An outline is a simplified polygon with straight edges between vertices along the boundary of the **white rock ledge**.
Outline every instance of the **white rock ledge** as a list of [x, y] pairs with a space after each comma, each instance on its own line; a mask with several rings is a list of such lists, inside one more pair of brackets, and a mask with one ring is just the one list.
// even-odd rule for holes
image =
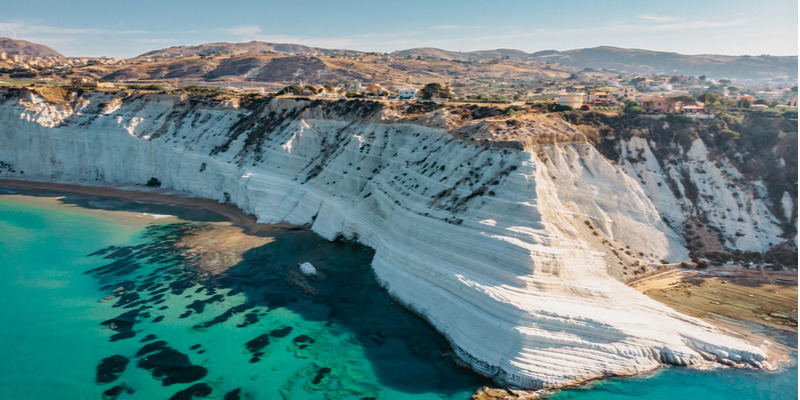
[[681, 314], [636, 292], [613, 278], [608, 249], [583, 224], [590, 219], [603, 236], [630, 245], [633, 250], [678, 261], [687, 255], [677, 235], [666, 226], [640, 184], [603, 158], [590, 144], [568, 143], [542, 147], [539, 154], [460, 141], [441, 128], [404, 122], [386, 123], [385, 115], [356, 110], [340, 114], [302, 101], [276, 100], [248, 111], [227, 103], [211, 107], [174, 96], [140, 96], [110, 103], [111, 95], [93, 94], [70, 106], [51, 105], [34, 95], [0, 97], [0, 164], [0, 177], [79, 184], [142, 184], [156, 176], [162, 187], [235, 204], [265, 223], [285, 222], [310, 226], [314, 231], [331, 240], [343, 235], [376, 249], [373, 266], [378, 279], [394, 297], [429, 320], [474, 369], [505, 384], [528, 389], [553, 388], [601, 376], [636, 373], [652, 369], [660, 363], [694, 365], [714, 361], [761, 366], [766, 356], [760, 349], [730, 337], [702, 321]]

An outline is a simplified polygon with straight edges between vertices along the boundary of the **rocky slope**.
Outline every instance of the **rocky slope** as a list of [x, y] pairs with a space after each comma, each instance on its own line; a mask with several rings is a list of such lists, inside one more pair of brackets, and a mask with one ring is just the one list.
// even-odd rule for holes
[[26, 57], [52, 57], [63, 58], [64, 56], [50, 47], [43, 45], [23, 40], [13, 39], [4, 37], [0, 37], [0, 52], [4, 52], [10, 55], [18, 55]]
[[[765, 356], [761, 349], [729, 337], [704, 322], [683, 315], [644, 296], [619, 281], [655, 266], [662, 258], [675, 263], [689, 257], [683, 239], [664, 221], [681, 216], [674, 201], [660, 197], [656, 177], [640, 182], [641, 168], [611, 163], [572, 125], [543, 115], [510, 121], [475, 119], [469, 110], [420, 104], [275, 99], [210, 101], [173, 95], [134, 95], [97, 93], [46, 98], [28, 91], [12, 91], [0, 98], [0, 177], [93, 185], [143, 184], [154, 177], [168, 188], [235, 204], [267, 223], [283, 221], [307, 226], [328, 239], [340, 237], [357, 240], [375, 249], [373, 267], [378, 279], [395, 298], [419, 313], [448, 338], [459, 356], [476, 370], [505, 384], [527, 388], [557, 387], [601, 376], [642, 372], [661, 364], [694, 365], [715, 361], [738, 365], [764, 366]], [[776, 235], [768, 209], [758, 208], [759, 214], [737, 246], [761, 248]], [[632, 141], [626, 145], [637, 154], [644, 143]], [[701, 146], [688, 156], [703, 159]], [[723, 164], [720, 174], [733, 173]]]

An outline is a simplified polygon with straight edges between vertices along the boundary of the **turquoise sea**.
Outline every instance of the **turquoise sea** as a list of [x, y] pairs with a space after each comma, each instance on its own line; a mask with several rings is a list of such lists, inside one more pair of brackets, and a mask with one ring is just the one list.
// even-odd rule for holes
[[[391, 300], [375, 282], [370, 271], [371, 249], [344, 242], [329, 242], [306, 230], [293, 230], [270, 234], [275, 240], [244, 252], [236, 265], [223, 274], [207, 273], [196, 255], [185, 251], [181, 240], [213, 226], [220, 218], [204, 211], [73, 195], [27, 191], [23, 197], [11, 189], [0, 189], [0, 307], [0, 399], [184, 399], [197, 398], [248, 399], [468, 399], [477, 388], [491, 383], [451, 361], [447, 344], [429, 325]], [[797, 399], [797, 367], [771, 372], [719, 368], [706, 371], [669, 367], [643, 376], [599, 380], [586, 387], [560, 391], [553, 399]], [[316, 278], [298, 275], [297, 264], [310, 261], [320, 273]], [[796, 336], [784, 340], [797, 342]]]

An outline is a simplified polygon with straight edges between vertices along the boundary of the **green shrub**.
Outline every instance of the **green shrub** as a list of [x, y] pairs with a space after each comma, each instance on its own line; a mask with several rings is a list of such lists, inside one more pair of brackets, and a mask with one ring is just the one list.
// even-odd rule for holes
[[149, 85], [127, 85], [127, 89], [139, 90], [160, 91], [164, 91], [165, 89], [161, 86], [153, 84]]
[[152, 176], [146, 184], [146, 186], [151, 187], [160, 187], [161, 185], [161, 183], [157, 178], [153, 177]]

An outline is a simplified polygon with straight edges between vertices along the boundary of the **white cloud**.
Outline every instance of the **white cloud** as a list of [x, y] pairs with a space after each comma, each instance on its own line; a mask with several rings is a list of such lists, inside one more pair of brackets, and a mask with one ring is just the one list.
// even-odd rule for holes
[[432, 28], [430, 29], [444, 30], [462, 29], [462, 26], [454, 25], [441, 25], [437, 26], [430, 27]]
[[637, 18], [647, 20], [647, 21], [662, 22], [675, 20], [675, 18], [663, 16], [658, 16], [650, 14], [641, 14], [643, 15], [638, 15]]
[[253, 25], [251, 26], [243, 26], [226, 29], [226, 31], [232, 34], [240, 36], [249, 36], [258, 34], [262, 32], [262, 29], [257, 26]]

